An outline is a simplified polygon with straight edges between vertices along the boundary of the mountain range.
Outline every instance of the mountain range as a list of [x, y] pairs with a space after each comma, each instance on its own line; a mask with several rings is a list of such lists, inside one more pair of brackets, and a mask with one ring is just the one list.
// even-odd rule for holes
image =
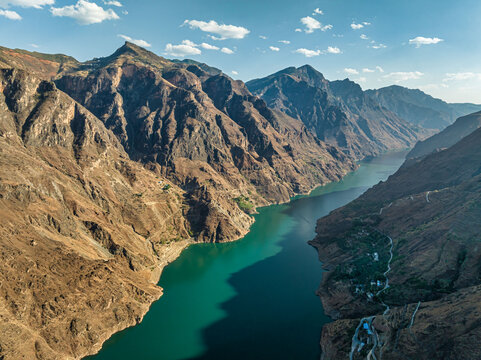
[[[297, 194], [306, 194], [317, 186], [338, 180], [358, 167], [356, 160], [393, 150], [407, 149], [434, 132], [418, 124], [402, 116], [352, 81], [329, 81], [313, 67], [289, 68], [265, 78], [245, 83], [231, 78], [218, 69], [192, 60], [168, 60], [131, 43], [127, 42], [110, 56], [82, 62], [63, 54], [52, 55], [0, 47], [0, 207], [2, 240], [0, 244], [0, 359], [77, 359], [98, 351], [105, 340], [116, 332], [140, 322], [152, 303], [162, 295], [162, 289], [156, 285], [164, 266], [175, 259], [185, 247], [196, 242], [221, 242], [237, 240], [249, 231], [256, 207], [285, 202]], [[421, 188], [411, 189], [408, 181], [388, 196], [383, 183], [366, 195], [369, 206], [375, 207], [411, 194], [419, 201], [416, 191], [440, 191], [445, 183], [458, 192], [458, 186], [476, 185], [472, 145], [461, 147], [467, 158], [443, 157], [449, 150], [430, 155], [412, 165], [412, 172], [437, 167], [441, 170]], [[472, 273], [459, 285], [446, 285], [451, 275], [447, 274], [439, 286], [453, 291], [475, 283]], [[456, 112], [477, 108], [471, 104], [458, 104]], [[401, 300], [417, 301], [410, 289]], [[426, 294], [425, 299], [440, 300], [436, 295]], [[358, 315], [366, 302], [359, 301]], [[329, 312], [335, 307], [324, 301]], [[329, 241], [319, 237], [314, 244]], [[464, 168], [453, 168], [457, 160]], [[349, 214], [340, 224], [350, 222]], [[453, 211], [459, 209], [461, 196]], [[453, 254], [461, 248], [449, 248]], [[345, 317], [351, 313], [338, 310]], [[330, 257], [325, 264], [335, 263]]]
[[246, 83], [251, 92], [265, 100], [268, 106], [300, 120], [314, 133], [322, 140], [339, 147], [349, 154], [357, 159], [377, 155], [388, 150], [409, 148], [419, 140], [425, 138], [429, 133], [424, 129], [411, 124], [381, 106], [363, 91], [359, 85], [349, 80], [330, 82], [319, 72], [310, 66], [306, 65], [298, 68], [292, 67], [280, 71], [265, 78], [253, 80]]
[[438, 99], [434, 98], [418, 89], [410, 89], [400, 86], [394, 85], [375, 90], [367, 90], [366, 93], [381, 104], [382, 106], [398, 115], [400, 117], [414, 124], [421, 126], [425, 128], [441, 130], [454, 122], [459, 117], [473, 113], [481, 110], [481, 105], [469, 104], [450, 104]]

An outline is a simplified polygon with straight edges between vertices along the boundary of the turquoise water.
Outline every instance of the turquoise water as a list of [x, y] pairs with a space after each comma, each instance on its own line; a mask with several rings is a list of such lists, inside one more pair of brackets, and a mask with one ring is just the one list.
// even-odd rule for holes
[[184, 251], [178, 259], [166, 267], [159, 282], [165, 293], [163, 297], [153, 305], [141, 324], [114, 335], [104, 346], [99, 354], [89, 358], [94, 360], [127, 359], [158, 360], [193, 359], [319, 359], [320, 353], [319, 341], [322, 325], [331, 320], [323, 314], [322, 305], [315, 292], [321, 280], [322, 272], [316, 251], [306, 243], [315, 236], [316, 220], [359, 196], [369, 187], [385, 179], [397, 170], [404, 160], [405, 153], [392, 153], [362, 163], [360, 168], [339, 182], [326, 185], [315, 190], [308, 196], [297, 197], [287, 204], [271, 206], [260, 209], [250, 233], [243, 239], [233, 243], [193, 245]]

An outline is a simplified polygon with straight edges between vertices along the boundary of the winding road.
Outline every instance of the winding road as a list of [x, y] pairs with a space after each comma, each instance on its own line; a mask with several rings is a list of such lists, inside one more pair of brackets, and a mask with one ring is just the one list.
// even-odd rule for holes
[[[368, 317], [362, 318], [359, 324], [354, 333], [352, 340], [350, 356], [350, 360], [353, 360], [353, 357], [357, 349], [359, 353], [366, 344], [359, 339], [359, 332], [361, 329], [365, 329], [367, 333], [370, 340], [369, 342], [372, 343], [372, 347], [368, 354], [366, 358], [368, 360], [377, 360], [375, 353], [376, 350], [379, 345], [378, 335], [375, 329], [372, 325], [372, 323], [375, 318], [375, 316]], [[390, 265], [393, 258], [393, 242], [392, 238], [384, 234], [389, 240], [390, 244], [390, 257], [387, 264], [387, 269], [384, 273], [386, 280], [384, 287], [375, 294], [378, 296], [383, 292], [389, 288], [389, 280], [388, 275], [391, 270], [391, 266]], [[385, 311], [383, 312], [383, 316], [387, 315], [390, 309], [388, 305], [381, 301], [382, 305], [385, 307]], [[367, 329], [363, 326], [367, 323]], [[412, 320], [413, 322], [415, 313], [414, 312]], [[389, 206], [393, 205], [391, 203]]]

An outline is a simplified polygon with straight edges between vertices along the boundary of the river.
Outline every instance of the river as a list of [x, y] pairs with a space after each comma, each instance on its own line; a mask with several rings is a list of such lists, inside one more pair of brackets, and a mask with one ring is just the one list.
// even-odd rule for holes
[[158, 285], [164, 288], [164, 294], [160, 300], [153, 304], [141, 324], [116, 334], [105, 343], [100, 353], [88, 358], [92, 360], [118, 360], [129, 359], [152, 360], [203, 359], [319, 359], [320, 353], [319, 343], [322, 326], [330, 320], [323, 312], [321, 303], [315, 292], [321, 280], [322, 272], [316, 251], [306, 243], [315, 236], [316, 220], [321, 217], [355, 199], [367, 189], [395, 172], [403, 162], [406, 152], [387, 154], [362, 163], [359, 169], [345, 177], [342, 181], [317, 188], [308, 196], [298, 196], [288, 203], [261, 208], [249, 234], [239, 241], [222, 244], [200, 244], [191, 246], [183, 252], [179, 258], [165, 268]]

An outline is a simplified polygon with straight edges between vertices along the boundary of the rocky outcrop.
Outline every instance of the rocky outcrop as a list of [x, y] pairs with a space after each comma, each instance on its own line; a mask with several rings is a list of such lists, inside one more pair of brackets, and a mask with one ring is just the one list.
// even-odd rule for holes
[[[423, 359], [478, 358], [480, 352], [467, 344], [477, 344], [481, 339], [481, 328], [478, 310], [481, 253], [477, 241], [480, 236], [481, 202], [481, 131], [479, 129], [448, 149], [428, 156], [418, 162], [403, 167], [385, 182], [377, 185], [350, 204], [319, 220], [316, 239], [311, 242], [318, 249], [323, 266], [329, 270], [324, 276], [319, 292], [326, 312], [337, 321], [324, 327], [322, 343], [325, 359], [336, 359], [350, 353], [352, 337], [361, 317], [375, 315], [373, 325], [382, 344], [375, 349], [375, 354], [394, 359], [412, 357]], [[365, 346], [365, 352], [354, 352], [353, 359], [360, 358], [372, 348], [372, 343]], [[389, 261], [389, 237], [393, 242], [393, 259]], [[389, 286], [385, 291], [379, 291], [385, 286], [388, 263], [391, 269], [388, 274]], [[385, 307], [384, 303], [392, 308], [383, 315]], [[442, 332], [448, 326], [453, 331]]]
[[363, 91], [359, 85], [349, 80], [329, 82], [324, 76], [309, 65], [297, 68], [291, 67], [264, 78], [250, 81], [246, 84], [252, 92], [265, 100], [268, 106], [300, 120], [321, 140], [339, 147], [352, 156], [358, 159], [379, 154], [388, 150], [409, 148], [419, 140], [424, 138], [429, 132], [407, 122], [381, 106]]

